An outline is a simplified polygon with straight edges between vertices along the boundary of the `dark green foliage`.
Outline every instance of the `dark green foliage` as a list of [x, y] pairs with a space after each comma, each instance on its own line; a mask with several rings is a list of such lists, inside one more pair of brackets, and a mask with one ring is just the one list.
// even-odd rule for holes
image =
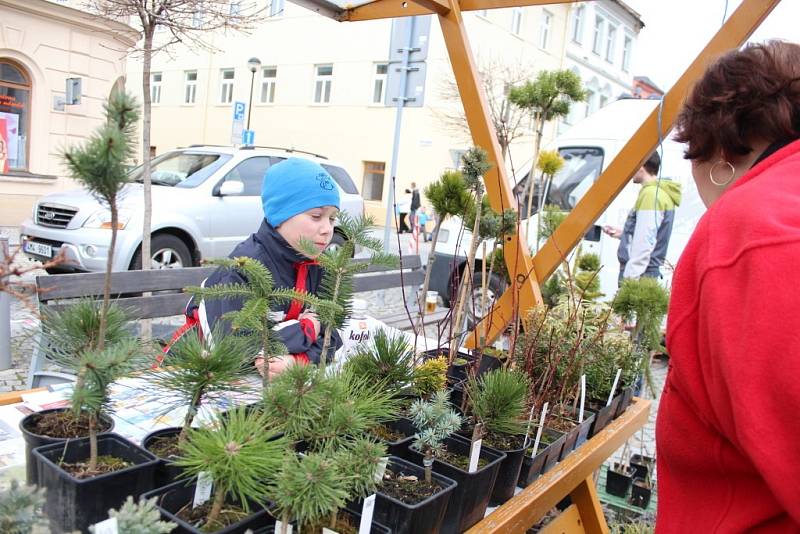
[[540, 71], [535, 81], [528, 81], [520, 86], [512, 87], [509, 93], [509, 101], [520, 108], [528, 110], [539, 117], [545, 122], [568, 115], [571, 103], [584, 101], [587, 93], [583, 88], [579, 75], [565, 69], [566, 70]]
[[555, 231], [562, 222], [567, 217], [568, 213], [561, 210], [559, 206], [547, 204], [542, 210], [542, 218], [540, 232], [540, 238], [545, 240], [552, 236]]
[[647, 350], [657, 350], [661, 345], [661, 323], [667, 312], [669, 300], [669, 294], [654, 277], [642, 277], [638, 279], [625, 279], [622, 284], [612, 304], [614, 311], [629, 321], [635, 320], [634, 341]]
[[[109, 517], [117, 517], [117, 524], [118, 534], [167, 534], [173, 531], [178, 525], [171, 522], [161, 521], [161, 515], [156, 506], [157, 497], [148, 500], [142, 499], [137, 503], [134, 503], [133, 498], [129, 495], [126, 501], [118, 510], [110, 510]], [[89, 526], [90, 532], [95, 533], [95, 526]]]
[[279, 471], [289, 455], [288, 442], [284, 437], [276, 437], [277, 431], [270, 427], [266, 418], [260, 412], [243, 408], [228, 411], [225, 418], [216, 428], [190, 429], [189, 437], [182, 445], [181, 457], [174, 462], [184, 470], [181, 476], [185, 478], [197, 477], [201, 472], [207, 473], [213, 481], [213, 499], [223, 499], [227, 495], [235, 497], [247, 512], [249, 508], [248, 501], [263, 503], [273, 492], [275, 473]]
[[[515, 235], [517, 224], [517, 212], [513, 209], [507, 209], [500, 215], [492, 209], [488, 197], [484, 196], [482, 200], [481, 216], [478, 236], [480, 240], [495, 239], [501, 240], [506, 236]], [[470, 203], [464, 215], [464, 222], [466, 227], [470, 228], [474, 227], [476, 214], [475, 207], [475, 203]]]
[[82, 147], [69, 149], [63, 153], [68, 169], [72, 177], [86, 187], [100, 201], [109, 206], [115, 201], [121, 189], [128, 181], [128, 161], [133, 157], [135, 148], [135, 130], [138, 119], [138, 104], [132, 96], [125, 93], [114, 91], [104, 107], [107, 122], [94, 133]]
[[10, 487], [0, 494], [0, 531], [4, 534], [45, 534], [49, 532], [48, 521], [42, 512], [45, 502], [45, 490], [19, 484], [17, 480], [11, 480]]
[[514, 435], [523, 433], [526, 401], [529, 384], [528, 378], [523, 374], [515, 370], [500, 368], [484, 374], [478, 378], [472, 377], [468, 381], [466, 390], [469, 400], [470, 408], [476, 422], [482, 424], [484, 432], [511, 434]]
[[577, 264], [578, 269], [582, 271], [599, 271], [601, 267], [600, 259], [598, 255], [593, 253], [582, 254], [578, 259]]
[[386, 391], [381, 383], [358, 377], [350, 372], [329, 373], [315, 366], [294, 365], [290, 367], [274, 379], [270, 387], [265, 393], [264, 408], [268, 421], [294, 441], [307, 441], [310, 450], [320, 450], [344, 446], [351, 436], [363, 434], [380, 423], [391, 418], [400, 405], [390, 392]]
[[488, 155], [486, 151], [479, 147], [471, 147], [462, 157], [462, 174], [465, 182], [468, 189], [472, 190], [479, 199], [482, 195], [484, 190], [483, 177], [489, 170], [492, 166], [488, 159]]
[[588, 396], [604, 401], [608, 399], [617, 369], [622, 369], [620, 385], [626, 387], [633, 384], [641, 369], [641, 355], [636, 349], [627, 334], [610, 332], [599, 338], [595, 338], [584, 345], [583, 352], [585, 363], [584, 371], [586, 375]]
[[444, 171], [440, 178], [426, 187], [424, 192], [434, 211], [441, 220], [449, 216], [457, 216], [466, 212], [472, 201], [471, 196], [468, 190], [461, 171]]
[[164, 410], [169, 411], [181, 406], [188, 406], [188, 410], [184, 423], [183, 438], [188, 430], [203, 399], [230, 391], [234, 386], [241, 392], [245, 385], [240, 381], [253, 372], [253, 356], [258, 352], [258, 341], [252, 337], [225, 335], [216, 330], [212, 335], [213, 342], [201, 339], [199, 332], [195, 329], [185, 335], [173, 345], [163, 367], [148, 372], [149, 383], [159, 389], [171, 391], [177, 398], [176, 402], [167, 404]]
[[276, 481], [275, 502], [279, 517], [296, 521], [302, 528], [308, 525], [317, 523], [332, 515], [345, 506], [349, 497], [346, 481], [337, 467], [336, 459], [328, 455], [312, 452], [301, 457], [293, 455], [287, 458], [285, 467], [279, 471]]
[[370, 344], [359, 346], [355, 353], [351, 355], [345, 364], [345, 368], [357, 377], [362, 378], [370, 382], [379, 382], [383, 384], [386, 390], [392, 394], [397, 394], [410, 388], [414, 379], [414, 364], [415, 352], [402, 333], [396, 334], [389, 334], [385, 329], [381, 329], [376, 332]]

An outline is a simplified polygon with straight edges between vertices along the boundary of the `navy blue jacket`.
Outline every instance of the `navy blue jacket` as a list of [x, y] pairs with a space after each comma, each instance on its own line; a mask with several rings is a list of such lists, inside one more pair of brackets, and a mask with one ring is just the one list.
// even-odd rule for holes
[[[258, 231], [234, 248], [229, 257], [249, 257], [260, 261], [271, 272], [275, 288], [295, 288], [297, 270], [295, 265], [308, 259], [291, 247], [288, 242], [264, 219]], [[321, 326], [316, 339], [308, 339], [301, 326], [296, 320], [282, 324], [277, 331], [289, 354], [305, 354], [312, 363], [319, 363], [324, 337], [325, 327]], [[204, 303], [205, 313], [208, 328], [220, 327], [225, 334], [231, 330], [228, 321], [219, 320], [225, 313], [241, 309], [243, 302], [239, 297], [229, 299], [206, 299]], [[205, 288], [221, 284], [248, 283], [243, 275], [236, 270], [219, 268], [205, 282]], [[305, 289], [311, 294], [316, 294], [319, 289], [322, 278], [322, 268], [318, 265], [308, 265]], [[342, 344], [339, 334], [335, 329], [331, 337], [331, 345], [328, 352], [328, 359], [332, 359], [332, 355]], [[272, 308], [274, 312], [282, 312], [281, 317], [289, 310], [290, 302], [279, 304]], [[191, 301], [187, 307], [187, 315], [191, 317], [197, 304]], [[282, 318], [275, 322], [283, 322]]]

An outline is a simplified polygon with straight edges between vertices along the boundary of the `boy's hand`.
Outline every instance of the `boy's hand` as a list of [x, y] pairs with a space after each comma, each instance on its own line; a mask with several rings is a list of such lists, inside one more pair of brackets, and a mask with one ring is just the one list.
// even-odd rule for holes
[[[279, 374], [295, 363], [295, 358], [290, 355], [283, 355], [281, 356], [277, 356], [270, 358], [269, 367], [269, 377], [271, 378]], [[254, 363], [260, 375], [263, 377], [264, 371], [264, 359], [262, 356], [258, 356]]]
[[602, 228], [603, 232], [612, 237], [615, 238], [619, 239], [621, 237], [622, 233], [622, 229], [620, 228], [615, 227], [607, 225]]
[[320, 331], [320, 322], [317, 314], [311, 311], [304, 311], [299, 315], [298, 319], [301, 320], [305, 319], [311, 321], [314, 327], [315, 332], [319, 335]]

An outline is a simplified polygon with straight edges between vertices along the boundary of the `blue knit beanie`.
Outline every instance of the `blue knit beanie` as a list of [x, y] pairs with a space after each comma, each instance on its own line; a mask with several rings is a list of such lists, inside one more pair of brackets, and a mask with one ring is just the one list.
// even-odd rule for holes
[[273, 227], [277, 227], [285, 221], [294, 216], [310, 209], [326, 206], [333, 206], [339, 209], [340, 201], [338, 188], [329, 173], [320, 165], [311, 161], [300, 158], [289, 158], [268, 168], [263, 181], [261, 196], [265, 218]]

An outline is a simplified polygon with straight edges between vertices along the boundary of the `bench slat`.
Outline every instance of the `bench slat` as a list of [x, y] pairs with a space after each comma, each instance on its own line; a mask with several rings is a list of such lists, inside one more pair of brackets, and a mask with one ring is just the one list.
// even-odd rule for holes
[[[398, 272], [368, 276], [356, 276], [353, 282], [355, 292], [362, 292], [401, 287], [399, 271]], [[424, 281], [424, 273], [420, 271], [407, 271], [403, 273], [403, 284], [406, 288], [410, 288], [421, 285]]]
[[[183, 314], [185, 307], [188, 302], [190, 297], [188, 294], [176, 292], [177, 293], [156, 294], [149, 297], [133, 297], [115, 300], [115, 303], [126, 312], [128, 316], [134, 319], [148, 319], [166, 317]], [[73, 304], [69, 302], [53, 304], [48, 305], [48, 310], [59, 312]]]

